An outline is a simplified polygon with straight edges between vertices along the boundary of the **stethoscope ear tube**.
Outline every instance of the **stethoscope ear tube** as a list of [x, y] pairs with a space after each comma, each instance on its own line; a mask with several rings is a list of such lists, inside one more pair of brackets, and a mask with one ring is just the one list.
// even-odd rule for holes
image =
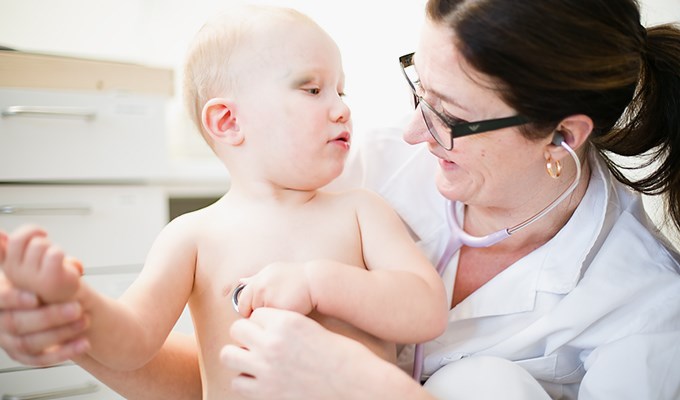
[[[449, 200], [446, 203], [446, 216], [448, 225], [451, 230], [451, 234], [456, 236], [462, 244], [471, 247], [489, 247], [503, 240], [518, 230], [523, 228], [538, 220], [552, 210], [572, 193], [578, 185], [581, 175], [581, 168], [580, 161], [576, 153], [566, 142], [561, 134], [556, 132], [553, 138], [553, 144], [563, 147], [571, 156], [575, 162], [576, 174], [573, 183], [557, 198], [542, 210], [521, 223], [510, 228], [503, 229], [485, 236], [477, 237], [466, 233], [459, 225], [455, 215], [455, 202]], [[424, 352], [423, 343], [415, 345], [414, 362], [412, 375], [415, 380], [420, 382], [424, 363]], [[456, 240], [450, 240], [436, 268], [440, 275], [441, 275], [453, 256], [458, 247], [453, 245]]]
[[497, 231], [485, 236], [473, 236], [464, 231], [457, 222], [454, 212], [455, 203], [451, 201], [447, 202], [447, 222], [452, 232], [456, 234], [464, 245], [471, 247], [489, 247], [503, 240], [512, 234], [526, 227], [540, 219], [555, 208], [575, 190], [579, 183], [581, 175], [581, 165], [578, 156], [575, 152], [564, 140], [561, 134], [555, 133], [553, 139], [553, 143], [563, 147], [570, 155], [573, 159], [575, 164], [576, 172], [574, 179], [571, 185], [552, 202], [543, 209], [529, 218], [514, 226]]

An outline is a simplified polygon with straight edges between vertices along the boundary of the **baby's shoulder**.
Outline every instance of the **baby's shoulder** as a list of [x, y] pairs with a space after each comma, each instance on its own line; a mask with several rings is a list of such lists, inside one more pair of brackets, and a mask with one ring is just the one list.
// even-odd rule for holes
[[342, 204], [346, 206], [355, 208], [357, 210], [370, 210], [375, 208], [384, 209], [390, 209], [392, 208], [386, 200], [376, 192], [367, 189], [359, 188], [337, 192], [330, 192], [326, 194], [335, 200], [335, 202]]
[[378, 194], [373, 191], [367, 189], [361, 188], [355, 188], [341, 191], [330, 191], [324, 192], [324, 195], [329, 197], [338, 201], [365, 202], [385, 202], [385, 200]]

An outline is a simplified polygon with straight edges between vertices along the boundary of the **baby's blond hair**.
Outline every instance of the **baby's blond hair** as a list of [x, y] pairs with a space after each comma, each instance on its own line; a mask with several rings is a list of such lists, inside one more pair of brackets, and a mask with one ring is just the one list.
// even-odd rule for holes
[[196, 35], [189, 49], [184, 66], [183, 95], [185, 105], [191, 119], [205, 140], [212, 146], [212, 141], [203, 128], [201, 118], [203, 106], [212, 98], [232, 95], [238, 90], [238, 68], [233, 68], [239, 55], [239, 50], [244, 48], [262, 27], [279, 22], [299, 22], [317, 24], [307, 16], [293, 9], [269, 6], [241, 5], [226, 13], [221, 14], [207, 21]]

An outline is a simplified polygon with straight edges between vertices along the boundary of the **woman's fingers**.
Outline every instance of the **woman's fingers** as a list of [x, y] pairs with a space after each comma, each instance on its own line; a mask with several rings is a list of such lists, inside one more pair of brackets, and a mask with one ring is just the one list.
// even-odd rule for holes
[[15, 288], [6, 278], [0, 270], [0, 311], [8, 309], [20, 310], [21, 309], [29, 309], [37, 307], [39, 303], [38, 298], [35, 294]]
[[0, 334], [0, 343], [8, 352], [21, 353], [28, 355], [34, 355], [42, 353], [54, 346], [74, 340], [82, 336], [87, 328], [87, 320], [83, 318], [73, 322], [45, 331], [21, 335], [14, 335], [7, 333]]
[[10, 309], [0, 310], [0, 332], [16, 336], [26, 335], [58, 328], [66, 324], [74, 322], [83, 317], [82, 307], [79, 303], [75, 302], [46, 305], [39, 308], [22, 310]]
[[64, 361], [87, 350], [89, 344], [82, 336], [88, 324], [78, 303], [67, 303], [50, 305], [35, 309], [23, 310], [6, 310], [0, 311], [0, 345], [13, 360], [29, 365], [47, 365]]
[[56, 346], [51, 347], [41, 353], [32, 354], [21, 352], [12, 353], [8, 351], [8, 353], [12, 359], [22, 364], [34, 366], [45, 366], [52, 365], [67, 361], [86, 352], [89, 348], [89, 342], [83, 338], [78, 338], [78, 339]]

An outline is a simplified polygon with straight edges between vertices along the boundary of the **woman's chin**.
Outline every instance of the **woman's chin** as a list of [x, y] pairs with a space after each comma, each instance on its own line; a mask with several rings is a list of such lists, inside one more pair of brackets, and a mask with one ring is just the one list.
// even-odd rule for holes
[[461, 181], [459, 180], [452, 181], [448, 175], [440, 169], [437, 173], [435, 180], [437, 189], [444, 197], [450, 200], [457, 201], [463, 201], [465, 200], [461, 185]]

